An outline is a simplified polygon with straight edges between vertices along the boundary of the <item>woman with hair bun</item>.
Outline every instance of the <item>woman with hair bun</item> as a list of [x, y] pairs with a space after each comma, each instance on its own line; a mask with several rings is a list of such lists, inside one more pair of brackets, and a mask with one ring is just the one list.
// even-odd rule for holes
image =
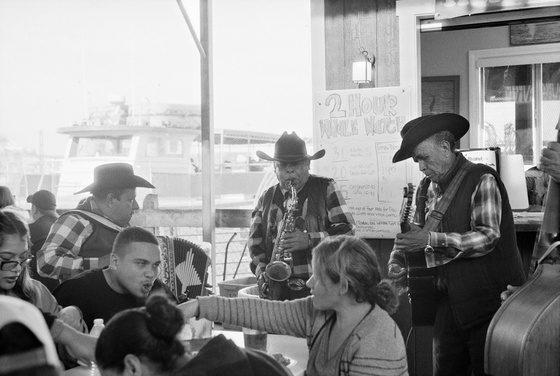
[[183, 318], [180, 312], [165, 296], [156, 294], [148, 299], [145, 307], [122, 311], [113, 317], [101, 333], [96, 346], [96, 361], [103, 375], [111, 375], [128, 374], [124, 371], [145, 368], [149, 370], [151, 375], [169, 374], [180, 362], [185, 361], [185, 348], [177, 337], [184, 324]]
[[261, 375], [280, 376], [288, 376], [289, 372], [267, 354], [252, 350], [239, 348], [231, 341], [221, 335], [209, 341], [196, 356], [192, 356], [177, 337], [184, 325], [183, 313], [163, 294], [153, 294], [148, 298], [145, 307], [125, 310], [112, 317], [98, 339], [95, 355], [96, 361], [102, 375], [107, 376], [133, 375], [138, 376], [167, 376], [172, 375], [181, 376], [194, 375], [198, 376], [207, 375], [257, 376]]
[[378, 260], [373, 250], [362, 240], [354, 236], [341, 235], [327, 238], [314, 248], [312, 254], [312, 264], [313, 274], [306, 284], [311, 290], [312, 296], [291, 301], [279, 301], [245, 298], [229, 298], [217, 296], [201, 297], [179, 305], [186, 318], [198, 316], [206, 319], [278, 334], [307, 338], [309, 357], [306, 369], [306, 376], [363, 375], [408, 375], [406, 351], [401, 332], [389, 314], [394, 313], [398, 306], [398, 295], [391, 283], [382, 279]]

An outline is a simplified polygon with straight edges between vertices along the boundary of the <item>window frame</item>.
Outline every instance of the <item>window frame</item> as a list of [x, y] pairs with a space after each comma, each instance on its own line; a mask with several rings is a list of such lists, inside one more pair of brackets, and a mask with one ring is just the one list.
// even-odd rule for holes
[[[529, 65], [551, 63], [555, 63], [560, 61], [560, 43], [552, 43], [548, 44], [480, 50], [473, 50], [468, 52], [469, 90], [469, 119], [471, 125], [469, 135], [470, 148], [478, 148], [483, 146], [483, 120], [482, 116], [483, 100], [483, 89], [482, 68], [502, 66]], [[535, 87], [534, 103], [540, 105], [535, 105], [533, 119], [533, 125], [542, 126], [542, 112], [541, 114], [542, 101], [539, 90]], [[534, 132], [536, 138], [533, 144], [535, 148], [539, 148], [539, 153], [542, 143], [542, 132]], [[538, 154], [534, 150], [533, 154], [535, 159]], [[537, 74], [533, 71], [533, 79]]]

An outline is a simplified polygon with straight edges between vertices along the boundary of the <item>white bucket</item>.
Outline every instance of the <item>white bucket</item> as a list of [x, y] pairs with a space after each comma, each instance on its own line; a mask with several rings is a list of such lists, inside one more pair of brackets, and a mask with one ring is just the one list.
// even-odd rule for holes
[[251, 285], [243, 288], [238, 291], [238, 297], [258, 298], [259, 298], [258, 286], [255, 284], [256, 285]]

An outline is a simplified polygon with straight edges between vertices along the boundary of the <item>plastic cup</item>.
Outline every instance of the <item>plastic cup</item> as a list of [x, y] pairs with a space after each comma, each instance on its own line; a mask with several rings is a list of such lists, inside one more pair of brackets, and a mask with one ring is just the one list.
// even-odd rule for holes
[[212, 328], [213, 322], [209, 320], [201, 318], [199, 319], [191, 318], [185, 325], [180, 335], [182, 341], [186, 342], [192, 353], [198, 352], [212, 337]]
[[[242, 329], [244, 337], [244, 341], [245, 347], [262, 351], [267, 352], [267, 333], [265, 332], [247, 328], [243, 327]], [[238, 291], [238, 297], [243, 297], [250, 298], [259, 299], [259, 294], [257, 285], [253, 285], [244, 288]]]
[[243, 330], [244, 342], [245, 348], [248, 348], [262, 351], [267, 352], [267, 333], [260, 331], [243, 327], [242, 330]]

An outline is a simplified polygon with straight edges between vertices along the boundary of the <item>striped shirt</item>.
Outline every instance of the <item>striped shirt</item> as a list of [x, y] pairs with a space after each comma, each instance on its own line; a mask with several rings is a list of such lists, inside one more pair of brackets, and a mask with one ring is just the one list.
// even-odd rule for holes
[[[315, 371], [316, 356], [329, 346], [329, 335], [330, 327], [337, 317], [335, 311], [322, 311], [315, 309], [312, 296], [290, 301], [277, 301], [265, 299], [243, 298], [228, 298], [215, 295], [197, 297], [199, 305], [199, 317], [214, 321], [260, 330], [272, 334], [287, 335], [300, 338], [306, 338], [309, 351], [309, 357], [305, 374], [312, 376], [318, 375]], [[342, 348], [335, 370], [337, 375], [346, 376], [368, 375], [391, 376], [408, 376], [408, 368], [405, 344], [400, 330], [395, 321], [377, 304], [353, 330], [345, 342], [337, 345]]]

